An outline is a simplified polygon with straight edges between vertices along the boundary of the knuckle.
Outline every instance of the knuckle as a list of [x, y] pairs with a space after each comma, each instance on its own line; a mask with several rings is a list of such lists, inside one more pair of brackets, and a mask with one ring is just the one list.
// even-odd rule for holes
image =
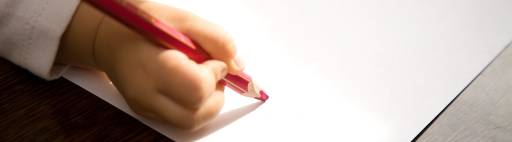
[[129, 105], [132, 111], [137, 114], [143, 116], [145, 115], [144, 110], [143, 112], [140, 108]]
[[148, 112], [148, 111], [143, 110], [142, 108], [135, 105], [131, 105], [129, 104], [130, 109], [135, 113], [138, 115], [142, 116], [146, 118], [153, 119], [157, 119], [154, 115], [150, 115]]
[[203, 109], [198, 109], [192, 110], [187, 113], [185, 117], [183, 117], [182, 122], [181, 124], [183, 128], [190, 130], [196, 130], [199, 128], [203, 126], [210, 120], [220, 112], [220, 109], [209, 109], [201, 108]]
[[176, 50], [163, 50], [160, 54], [160, 61], [165, 62], [177, 60], [187, 59], [188, 57], [183, 53]]
[[184, 116], [182, 117], [185, 118], [181, 120], [180, 124], [178, 124], [182, 129], [191, 130], [195, 130], [201, 126], [202, 122], [199, 118], [200, 118], [198, 111], [192, 111], [190, 112]]
[[191, 33], [194, 28], [196, 25], [197, 20], [192, 16], [188, 14], [183, 14], [178, 18], [174, 18], [174, 21], [177, 21], [173, 26], [181, 32], [186, 33]]
[[217, 46], [224, 50], [222, 53], [228, 58], [234, 58], [236, 53], [236, 50], [234, 42], [228, 34], [226, 32], [226, 36], [220, 37], [219, 38], [217, 41], [218, 41]]
[[206, 100], [206, 96], [208, 95], [207, 86], [201, 79], [192, 79], [189, 85], [190, 88], [187, 90], [190, 90], [190, 97], [192, 102], [190, 103], [195, 106], [196, 106], [200, 104], [205, 100]]

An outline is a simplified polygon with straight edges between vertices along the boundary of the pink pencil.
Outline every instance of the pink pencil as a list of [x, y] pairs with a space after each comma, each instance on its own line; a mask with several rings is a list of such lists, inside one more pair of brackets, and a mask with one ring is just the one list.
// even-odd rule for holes
[[[165, 47], [170, 48], [174, 47], [174, 49], [181, 51], [191, 59], [198, 63], [201, 63], [212, 58], [204, 50], [195, 44], [187, 37], [172, 27], [163, 23], [158, 19], [148, 14], [144, 11], [138, 8], [129, 2], [125, 0], [84, 0], [100, 10], [142, 34], [151, 40]], [[226, 82], [227, 86], [244, 96], [250, 97], [264, 101], [268, 100], [268, 95], [256, 85], [248, 75], [243, 73], [236, 75], [229, 74], [222, 80]]]

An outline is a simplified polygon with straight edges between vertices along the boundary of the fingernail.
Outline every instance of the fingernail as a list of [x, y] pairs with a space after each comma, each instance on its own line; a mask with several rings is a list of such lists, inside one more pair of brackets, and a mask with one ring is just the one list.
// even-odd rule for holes
[[241, 70], [245, 68], [245, 65], [243, 61], [240, 57], [237, 56], [237, 58], [236, 56], [234, 61], [238, 68], [239, 69]]

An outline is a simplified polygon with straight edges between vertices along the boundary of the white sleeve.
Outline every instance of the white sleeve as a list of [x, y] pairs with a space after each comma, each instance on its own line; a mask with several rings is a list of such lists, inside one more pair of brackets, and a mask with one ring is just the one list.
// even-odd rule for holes
[[54, 65], [54, 60], [56, 56], [61, 37], [72, 17], [80, 1], [81, 0], [0, 0], [0, 56], [30, 71], [36, 75], [49, 80], [60, 77], [61, 73], [67, 68], [65, 65]]

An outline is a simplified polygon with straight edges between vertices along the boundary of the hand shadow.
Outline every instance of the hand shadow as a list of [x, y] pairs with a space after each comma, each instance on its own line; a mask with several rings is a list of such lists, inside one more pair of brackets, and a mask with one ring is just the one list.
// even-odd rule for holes
[[173, 137], [173, 140], [180, 141], [194, 141], [210, 134], [228, 125], [253, 111], [263, 104], [264, 102], [259, 101], [254, 103], [250, 104], [244, 106], [221, 114], [207, 125], [200, 129], [192, 132], [188, 131], [175, 131], [175, 136], [177, 137]]

